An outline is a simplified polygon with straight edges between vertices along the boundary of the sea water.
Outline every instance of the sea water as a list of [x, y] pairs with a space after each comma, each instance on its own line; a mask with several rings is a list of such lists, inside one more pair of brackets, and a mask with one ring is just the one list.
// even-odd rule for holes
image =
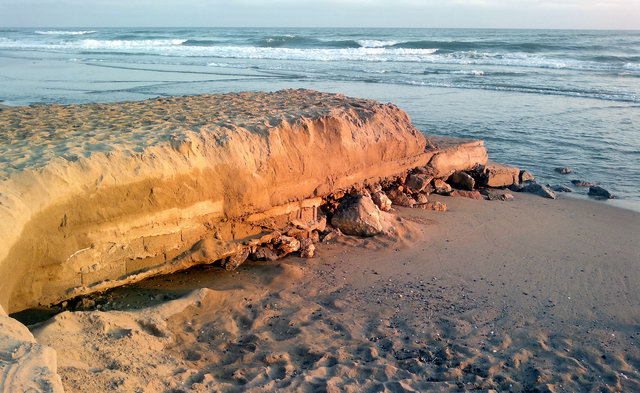
[[[293, 88], [309, 88], [393, 102], [409, 113], [417, 127], [428, 134], [484, 139], [494, 160], [529, 169], [544, 183], [569, 185], [572, 178], [598, 183], [637, 208], [640, 204], [640, 31], [497, 30], [476, 29], [161, 28], [36, 28], [0, 29], [0, 103], [6, 105], [59, 104], [136, 100], [159, 96]], [[575, 172], [569, 175], [556, 174], [554, 167], [571, 167]], [[577, 194], [587, 192], [576, 188]]]

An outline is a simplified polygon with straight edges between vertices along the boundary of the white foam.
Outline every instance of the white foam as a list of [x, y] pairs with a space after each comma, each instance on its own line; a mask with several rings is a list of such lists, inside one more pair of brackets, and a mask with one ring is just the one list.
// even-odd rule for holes
[[485, 74], [485, 72], [480, 70], [456, 70], [458, 71], [454, 71], [453, 74], [467, 75], [480, 76], [484, 76]]
[[37, 34], [46, 35], [81, 35], [97, 33], [98, 32], [94, 30], [74, 31], [61, 31], [57, 30], [45, 31], [41, 31], [39, 30], [34, 32]]
[[640, 71], [640, 64], [629, 63], [625, 63], [623, 67], [625, 70], [636, 71]]
[[[162, 39], [140, 40], [101, 40], [85, 39], [78, 42], [81, 49], [112, 49], [116, 50], [121, 49], [129, 49], [134, 48], [145, 49], [149, 49], [169, 47], [179, 45], [187, 41], [186, 39]], [[69, 45], [73, 47], [73, 44]]]
[[394, 45], [400, 43], [397, 41], [393, 41], [373, 40], [357, 40], [356, 42], [361, 46], [363, 47], [370, 48], [382, 47]]
[[[285, 60], [302, 61], [353, 61], [370, 63], [375, 62], [413, 62], [429, 64], [440, 64], [474, 66], [498, 66], [561, 69], [602, 70], [617, 70], [636, 71], [640, 70], [640, 64], [628, 63], [623, 66], [612, 64], [565, 59], [556, 59], [536, 54], [522, 53], [494, 53], [474, 51], [460, 51], [446, 54], [438, 53], [437, 49], [400, 48], [384, 46], [377, 46], [353, 48], [296, 48], [237, 46], [189, 46], [181, 45], [188, 40], [182, 39], [114, 40], [83, 39], [75, 41], [61, 41], [47, 42], [10, 40], [0, 37], [0, 48], [63, 50], [67, 51], [101, 51], [119, 53], [126, 53], [133, 50], [137, 53], [165, 56], [188, 57], [209, 57], [221, 59]], [[370, 45], [388, 44], [392, 41], [371, 41]], [[481, 72], [472, 71], [480, 77]]]

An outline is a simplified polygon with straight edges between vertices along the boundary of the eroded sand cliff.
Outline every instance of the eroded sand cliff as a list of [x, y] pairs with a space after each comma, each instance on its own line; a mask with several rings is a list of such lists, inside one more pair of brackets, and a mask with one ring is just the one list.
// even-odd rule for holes
[[5, 138], [0, 188], [0, 302], [10, 313], [39, 304], [48, 304], [79, 295], [229, 256], [291, 219], [314, 221], [322, 196], [357, 183], [373, 182], [430, 163], [441, 172], [486, 162], [486, 151], [480, 142], [452, 144], [444, 140], [428, 141], [412, 124], [407, 114], [393, 105], [306, 90], [289, 90], [272, 93], [249, 93], [163, 98], [127, 103], [11, 108], [0, 111], [0, 124]]

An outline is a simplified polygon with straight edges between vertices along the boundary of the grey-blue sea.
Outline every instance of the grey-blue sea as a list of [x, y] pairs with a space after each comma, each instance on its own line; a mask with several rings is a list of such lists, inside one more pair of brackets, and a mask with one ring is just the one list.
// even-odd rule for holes
[[[166, 28], [0, 28], [0, 103], [6, 105], [105, 102], [142, 99], [159, 96], [293, 88], [309, 88], [393, 102], [409, 113], [417, 127], [428, 134], [484, 139], [494, 160], [529, 169], [544, 183], [570, 185], [571, 178], [595, 182], [612, 191], [626, 207], [640, 207], [640, 31], [603, 31], [452, 29]], [[575, 173], [560, 176], [552, 170], [556, 167], [572, 167]], [[586, 194], [586, 190], [576, 188], [577, 194]]]

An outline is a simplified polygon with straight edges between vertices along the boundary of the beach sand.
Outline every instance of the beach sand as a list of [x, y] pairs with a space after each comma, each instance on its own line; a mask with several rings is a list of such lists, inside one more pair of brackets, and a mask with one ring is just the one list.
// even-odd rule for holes
[[394, 212], [402, 219], [399, 237], [359, 238], [344, 236], [318, 246], [318, 257], [306, 260], [293, 256], [274, 262], [248, 262], [232, 273], [211, 265], [148, 280], [104, 294], [96, 303], [108, 311], [64, 312], [31, 330], [40, 344], [52, 346], [58, 353], [58, 370], [67, 392], [439, 392], [496, 391], [505, 392], [640, 392], [640, 214], [591, 201], [561, 199], [553, 200], [517, 193], [514, 202], [484, 201], [450, 197], [433, 197], [449, 205], [448, 213], [399, 208]]

